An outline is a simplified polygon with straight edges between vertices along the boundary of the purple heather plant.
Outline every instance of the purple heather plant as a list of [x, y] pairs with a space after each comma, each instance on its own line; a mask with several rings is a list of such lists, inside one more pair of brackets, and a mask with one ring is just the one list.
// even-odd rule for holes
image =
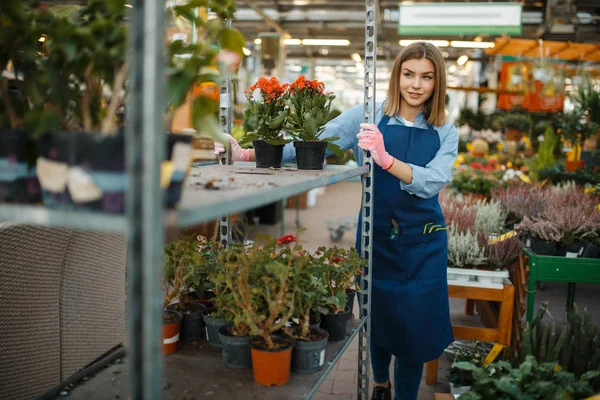
[[502, 186], [496, 187], [492, 192], [492, 199], [499, 201], [505, 210], [509, 215], [509, 220], [511, 216], [518, 221], [527, 216], [531, 218], [537, 216], [543, 211], [548, 200], [548, 191], [540, 187], [523, 184], [518, 185]]
[[518, 236], [516, 236], [500, 241], [490, 241], [485, 244], [485, 253], [488, 263], [488, 267], [496, 270], [505, 269], [517, 259], [522, 250], [523, 246]]
[[562, 235], [552, 222], [538, 217], [528, 218], [530, 217], [525, 216], [522, 222], [517, 225], [515, 229], [523, 233], [527, 233], [534, 238], [549, 242], [560, 242]]
[[442, 211], [444, 215], [446, 226], [454, 225], [457, 232], [462, 232], [474, 229], [477, 210], [477, 208], [468, 205], [468, 203], [462, 202], [453, 197], [447, 197], [442, 201], [440, 202]]

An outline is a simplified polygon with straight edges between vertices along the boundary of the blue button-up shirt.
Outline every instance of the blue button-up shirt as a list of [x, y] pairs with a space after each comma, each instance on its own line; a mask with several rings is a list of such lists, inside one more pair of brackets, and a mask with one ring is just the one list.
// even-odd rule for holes
[[[422, 198], [429, 198], [438, 194], [445, 185], [450, 182], [452, 175], [452, 170], [458, 151], [458, 135], [454, 124], [446, 124], [439, 127], [434, 127], [440, 138], [440, 148], [434, 158], [424, 167], [418, 166], [408, 163], [413, 172], [413, 178], [410, 185], [400, 181], [401, 189]], [[349, 109], [328, 123], [321, 137], [340, 137], [335, 143], [340, 146], [342, 150], [352, 149], [358, 164], [362, 166], [364, 150], [358, 148], [358, 140], [356, 136], [360, 130], [360, 125], [363, 121], [364, 115], [364, 104], [359, 104]], [[284, 148], [283, 158], [284, 162], [295, 162], [295, 150], [292, 143], [288, 143]], [[428, 129], [428, 124], [424, 117], [423, 113], [419, 113], [414, 122], [414, 127]], [[378, 125], [384, 116], [383, 109], [383, 103], [377, 103], [376, 107], [374, 124]], [[396, 117], [389, 118], [388, 125], [404, 125], [403, 119]], [[328, 149], [327, 156], [332, 153]]]

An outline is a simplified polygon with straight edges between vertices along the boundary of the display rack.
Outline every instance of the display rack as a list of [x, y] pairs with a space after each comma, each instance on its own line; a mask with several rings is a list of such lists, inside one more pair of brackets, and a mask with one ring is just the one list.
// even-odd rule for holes
[[[220, 217], [220, 238], [225, 244], [231, 241], [231, 221], [228, 214], [268, 204], [319, 187], [358, 176], [363, 176], [361, 243], [361, 253], [368, 263], [361, 281], [360, 318], [351, 323], [353, 330], [342, 343], [328, 345], [328, 367], [311, 378], [293, 377], [289, 387], [298, 388], [299, 398], [312, 396], [355, 336], [359, 335], [358, 378], [358, 400], [368, 399], [370, 363], [369, 352], [372, 260], [373, 176], [371, 155], [365, 151], [363, 167], [354, 168], [327, 167], [324, 171], [302, 171], [286, 168], [265, 173], [247, 165], [232, 165], [228, 151], [221, 156], [219, 165], [198, 167], [189, 178], [178, 211], [164, 212], [163, 194], [159, 180], [161, 162], [164, 158], [163, 131], [163, 28], [164, 0], [133, 0], [130, 13], [131, 35], [130, 39], [128, 124], [126, 128], [126, 163], [128, 178], [125, 216], [81, 211], [62, 211], [23, 205], [0, 205], [0, 219], [31, 224], [79, 229], [126, 232], [128, 245], [127, 358], [128, 396], [133, 399], [161, 399], [163, 391], [163, 358], [161, 349], [162, 295], [159, 278], [162, 261], [166, 225], [189, 226]], [[364, 122], [373, 123], [375, 111], [375, 73], [378, 0], [366, 0], [365, 29], [365, 105]], [[231, 79], [221, 86], [220, 124], [224, 133], [231, 133]], [[207, 179], [220, 179], [223, 187], [218, 190], [201, 189]], [[90, 367], [77, 375], [84, 374]]]

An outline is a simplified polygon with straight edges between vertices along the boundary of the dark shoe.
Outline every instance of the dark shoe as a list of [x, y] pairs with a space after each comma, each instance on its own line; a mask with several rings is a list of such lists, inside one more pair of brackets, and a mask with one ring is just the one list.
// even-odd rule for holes
[[392, 399], [391, 392], [391, 384], [388, 383], [388, 387], [379, 386], [375, 386], [373, 392], [373, 396], [372, 394], [371, 400], [390, 400]]

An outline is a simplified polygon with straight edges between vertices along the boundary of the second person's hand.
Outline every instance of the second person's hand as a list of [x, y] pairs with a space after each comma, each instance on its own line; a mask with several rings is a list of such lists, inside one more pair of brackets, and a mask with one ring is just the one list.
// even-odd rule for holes
[[393, 165], [394, 159], [385, 149], [384, 138], [376, 125], [367, 123], [360, 124], [361, 132], [356, 136], [359, 140], [358, 147], [362, 149], [370, 151], [374, 161], [385, 170], [388, 170]]
[[[249, 161], [251, 157], [251, 150], [247, 149], [243, 149], [239, 144], [235, 138], [230, 135], [226, 134], [224, 135], [231, 146], [231, 157], [232, 161]], [[214, 144], [214, 154], [218, 156], [225, 151], [225, 147], [222, 143], [215, 141]]]

